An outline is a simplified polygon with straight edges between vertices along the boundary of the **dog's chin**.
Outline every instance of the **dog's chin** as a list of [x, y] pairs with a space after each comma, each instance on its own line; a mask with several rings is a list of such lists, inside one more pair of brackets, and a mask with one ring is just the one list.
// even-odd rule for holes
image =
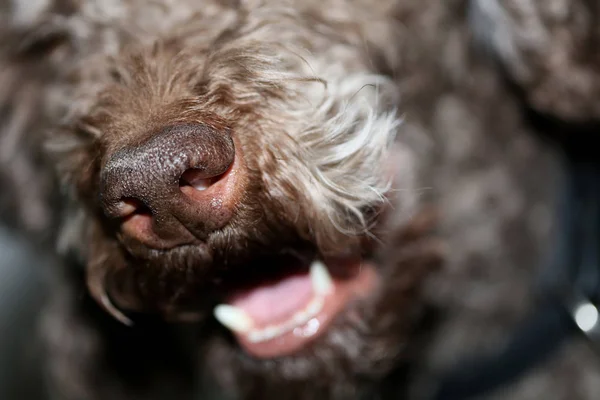
[[[374, 262], [356, 258], [318, 261], [318, 268], [327, 268], [332, 278], [327, 292], [321, 292], [321, 283], [313, 284], [315, 267], [307, 266], [306, 276], [301, 272], [288, 275], [268, 285], [256, 285], [244, 290], [228, 293], [229, 304], [242, 310], [251, 318], [250, 327], [244, 331], [229, 328], [214, 320], [207, 327], [207, 335], [202, 338], [204, 363], [209, 379], [214, 379], [221, 388], [236, 396], [238, 391], [265, 399], [288, 397], [298, 399], [329, 398], [334, 399], [357, 398], [359, 392], [370, 391], [372, 384], [387, 374], [397, 362], [405, 344], [405, 329], [396, 323], [403, 320], [404, 308], [390, 309], [380, 308], [382, 297], [388, 296], [401, 298], [402, 294], [392, 292], [384, 280], [385, 273]], [[215, 371], [214, 365], [222, 366]]]

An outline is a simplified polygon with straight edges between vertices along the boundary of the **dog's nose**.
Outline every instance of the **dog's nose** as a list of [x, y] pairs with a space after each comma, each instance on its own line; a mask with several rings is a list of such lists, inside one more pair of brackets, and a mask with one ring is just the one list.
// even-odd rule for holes
[[100, 190], [102, 205], [107, 216], [122, 219], [121, 232], [129, 239], [133, 239], [153, 248], [170, 248], [204, 239], [211, 232], [225, 225], [231, 217], [231, 207], [222, 207], [228, 192], [227, 176], [235, 160], [235, 146], [228, 130], [221, 130], [202, 124], [169, 125], [139, 145], [126, 147], [112, 154], [102, 169]]

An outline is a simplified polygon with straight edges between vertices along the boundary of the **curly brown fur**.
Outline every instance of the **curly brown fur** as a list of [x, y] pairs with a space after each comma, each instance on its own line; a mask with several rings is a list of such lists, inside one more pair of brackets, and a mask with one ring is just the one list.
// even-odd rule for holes
[[[193, 398], [214, 392], [238, 398], [350, 398], [398, 395], [406, 388], [394, 379], [404, 363], [412, 364], [416, 383], [427, 382], [428, 371], [448, 365], [465, 351], [495, 346], [529, 305], [529, 283], [551, 226], [557, 157], [532, 135], [537, 129], [523, 114], [523, 99], [542, 111], [567, 118], [593, 115], [589, 91], [577, 92], [585, 106], [548, 104], [541, 94], [559, 72], [548, 72], [549, 82], [528, 79], [535, 74], [521, 55], [521, 34], [507, 16], [531, 12], [541, 17], [544, 8], [529, 2], [507, 10], [493, 1], [422, 1], [221, 1], [159, 0], [96, 1], [40, 0], [28, 6], [0, 3], [0, 83], [0, 184], [9, 190], [0, 199], [19, 215], [3, 217], [33, 233], [50, 231], [60, 216], [57, 245], [66, 262], [54, 300], [44, 315], [42, 330], [48, 341], [47, 379], [56, 398], [73, 399]], [[207, 233], [204, 225], [185, 226], [203, 241], [167, 250], [148, 248], [122, 235], [110, 215], [115, 212], [105, 194], [111, 165], [173, 127], [198, 124], [234, 146], [244, 154], [243, 191], [228, 223]], [[326, 255], [357, 253], [375, 259], [382, 283], [370, 297], [351, 305], [320, 338], [297, 355], [262, 362], [246, 355], [208, 313], [221, 288], [213, 281], [254, 274], [261, 260], [287, 251]], [[411, 340], [417, 312], [423, 303], [433, 303], [445, 316], [418, 359], [414, 353], [423, 343]], [[417, 296], [422, 280], [439, 261], [444, 249], [432, 236], [433, 214], [440, 214], [438, 229], [448, 244], [446, 268], [430, 278], [424, 299]], [[524, 94], [525, 100], [512, 90], [492, 60], [497, 56]], [[124, 327], [105, 311], [122, 318], [119, 308], [138, 313], [134, 327]], [[477, 24], [487, 17], [500, 27], [496, 36], [481, 35]], [[141, 167], [126, 179], [129, 186], [151, 178]], [[494, 57], [471, 47], [473, 33], [483, 42]], [[588, 16], [583, 0], [565, 8]], [[146, 201], [159, 207], [165, 201], [152, 194]], [[192, 317], [194, 324], [161, 322]], [[181, 232], [172, 220], [160, 229]], [[543, 41], [547, 46], [561, 46], [563, 42]], [[434, 203], [438, 213], [424, 207]], [[51, 200], [60, 193], [58, 206]]]
[[[181, 1], [176, 3], [128, 1], [114, 4], [108, 1], [83, 3], [36, 15], [29, 33], [36, 47], [55, 34], [50, 46], [36, 49], [37, 61], [43, 62], [49, 78], [43, 77], [35, 108], [48, 122], [38, 138], [56, 164], [67, 215], [61, 227], [60, 249], [85, 267], [83, 277], [94, 300], [115, 316], [124, 319], [117, 307], [143, 313], [154, 312], [170, 320], [200, 318], [197, 342], [188, 351], [205, 353], [200, 365], [223, 365], [216, 375], [220, 383], [242, 397], [253, 397], [259, 393], [277, 395], [281, 385], [306, 385], [297, 395], [344, 398], [363, 390], [398, 362], [404, 343], [410, 312], [406, 309], [422, 275], [439, 259], [440, 247], [419, 239], [414, 247], [408, 243], [382, 263], [382, 278], [392, 283], [350, 309], [320, 340], [297, 355], [283, 358], [275, 369], [270, 361], [246, 361], [229, 336], [208, 314], [221, 288], [212, 281], [225, 277], [257, 274], [264, 259], [289, 251], [326, 256], [367, 253], [361, 244], [374, 235], [373, 220], [388, 200], [388, 154], [400, 120], [395, 116], [396, 86], [382, 71], [391, 69], [397, 58], [393, 41], [380, 42], [382, 38], [394, 38], [394, 22], [386, 15], [392, 4], [382, 3], [373, 9], [368, 2], [328, 7], [312, 2], [239, 4]], [[232, 138], [242, 156], [238, 199], [226, 225], [207, 215], [216, 228], [190, 224], [194, 216], [182, 218], [187, 229], [199, 239], [178, 247], [161, 238], [151, 247], [115, 228], [116, 202], [123, 193], [110, 191], [124, 179], [128, 189], [154, 177], [141, 165], [126, 177], [118, 169], [122, 159], [141, 156], [140, 162], [161, 165], [166, 147], [155, 154], [143, 149], [165, 133], [176, 147], [179, 127], [205, 125], [202, 135]], [[117, 366], [102, 366], [116, 340], [148, 332], [138, 320], [130, 332], [119, 326], [115, 337], [100, 325], [97, 332], [76, 319], [79, 312], [92, 321], [90, 305], [70, 304], [68, 297], [62, 311], [48, 313], [46, 328], [50, 341], [50, 373], [61, 396], [68, 398], [102, 398], [105, 392], [93, 381], [115, 374], [114, 381], [128, 381]], [[407, 195], [394, 196], [405, 221], [411, 217], [412, 190], [409, 170], [394, 178]], [[141, 199], [155, 212], [166, 203], [157, 192]], [[165, 232], [181, 232], [179, 222], [159, 220], [154, 227]], [[116, 385], [115, 391], [151, 393], [150, 389]], [[73, 353], [90, 362], [79, 368], [72, 364]], [[214, 142], [209, 153], [225, 151], [225, 142]], [[126, 357], [135, 365], [144, 363], [138, 354]], [[12, 33], [17, 44], [24, 40], [16, 26]], [[18, 57], [8, 54], [7, 63], [19, 65]], [[385, 310], [402, 318], [380, 318]], [[69, 345], [61, 343], [67, 335], [75, 339]]]

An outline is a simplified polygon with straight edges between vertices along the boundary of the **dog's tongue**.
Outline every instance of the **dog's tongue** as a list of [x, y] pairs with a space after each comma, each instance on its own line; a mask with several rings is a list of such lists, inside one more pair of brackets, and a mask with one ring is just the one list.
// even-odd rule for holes
[[310, 277], [308, 272], [303, 274], [296, 274], [285, 277], [276, 281], [262, 283], [254, 287], [239, 292], [233, 295], [229, 302], [233, 306], [237, 307], [245, 311], [253, 320], [255, 324], [262, 326], [278, 323], [288, 318], [307, 304], [313, 296], [313, 291]]

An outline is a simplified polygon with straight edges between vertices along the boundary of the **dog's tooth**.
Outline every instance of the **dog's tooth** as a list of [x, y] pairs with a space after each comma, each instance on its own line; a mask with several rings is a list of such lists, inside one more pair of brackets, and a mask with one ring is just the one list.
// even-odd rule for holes
[[322, 297], [315, 297], [308, 305], [306, 308], [306, 313], [311, 317], [313, 317], [317, 315], [322, 309], [324, 305], [324, 302]]
[[275, 326], [269, 326], [263, 330], [264, 341], [272, 339], [278, 336], [282, 333], [282, 331], [279, 327]]
[[325, 265], [319, 260], [314, 260], [310, 267], [310, 275], [313, 288], [314, 291], [317, 296], [324, 296], [330, 293], [333, 289], [333, 282], [331, 277]]
[[302, 329], [302, 336], [306, 337], [310, 337], [312, 336], [319, 330], [320, 326], [320, 322], [316, 318], [312, 318], [312, 319], [308, 321], [306, 325]]
[[294, 324], [294, 327], [303, 324], [307, 322], [310, 317], [307, 313], [306, 311], [300, 311], [296, 313], [295, 313], [292, 320]]
[[243, 310], [237, 307], [225, 304], [222, 304], [215, 307], [214, 312], [215, 318], [223, 325], [232, 331], [239, 333], [246, 333], [253, 327], [253, 319]]
[[252, 343], [256, 343], [264, 341], [264, 336], [262, 331], [256, 330], [252, 330], [247, 336], [248, 340]]
[[298, 323], [296, 320], [296, 315], [295, 315], [290, 319], [286, 321], [286, 322], [281, 325], [281, 334], [286, 333], [294, 329], [298, 324]]

